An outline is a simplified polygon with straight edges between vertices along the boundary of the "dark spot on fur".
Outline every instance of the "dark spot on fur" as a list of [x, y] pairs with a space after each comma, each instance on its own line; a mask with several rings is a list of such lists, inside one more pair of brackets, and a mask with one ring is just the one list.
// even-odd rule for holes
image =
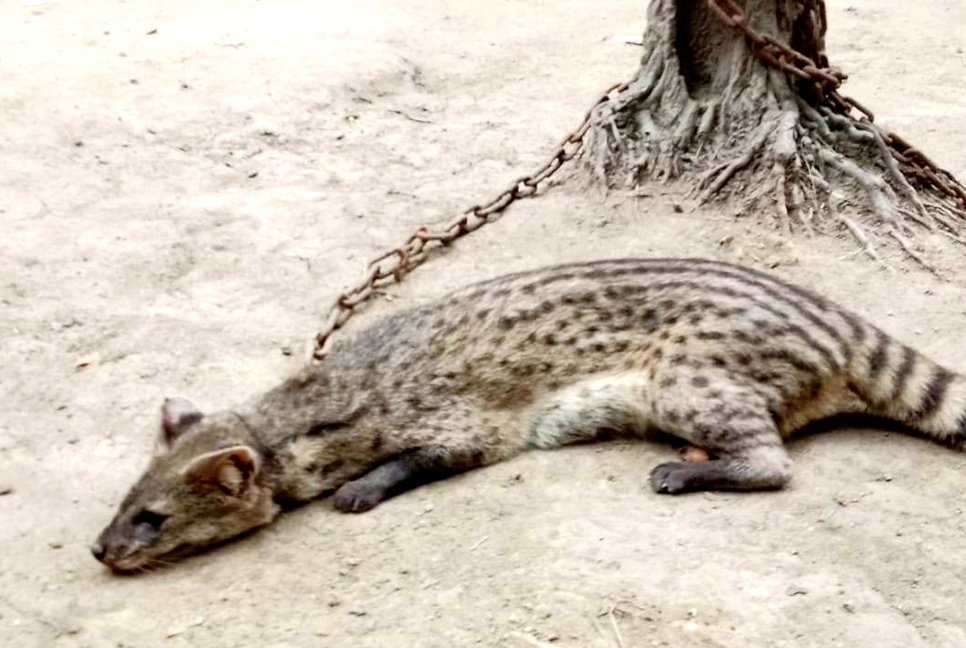
[[753, 358], [749, 354], [743, 353], [735, 354], [735, 358], [738, 363], [743, 366], [747, 366], [751, 364]]
[[822, 390], [823, 384], [821, 380], [817, 379], [810, 379], [805, 386], [805, 396], [808, 400], [812, 400], [816, 399]]
[[600, 331], [599, 327], [595, 326], [590, 326], [585, 329], [585, 331], [586, 335], [591, 336], [595, 334]]
[[561, 331], [562, 331], [569, 327], [571, 323], [570, 321], [566, 320], [561, 320], [557, 322], [557, 329]]
[[699, 313], [696, 313], [689, 316], [688, 320], [691, 325], [696, 326], [701, 323], [703, 319], [703, 315]]
[[613, 300], [619, 299], [621, 296], [621, 292], [617, 288], [613, 287], [607, 287], [603, 293], [605, 298]]
[[702, 388], [708, 386], [709, 382], [708, 378], [699, 375], [695, 376], [691, 379], [691, 384], [696, 387]]
[[695, 337], [699, 339], [710, 340], [719, 340], [724, 338], [725, 334], [719, 331], [699, 331], [695, 333]]
[[383, 443], [383, 437], [381, 431], [376, 431], [373, 437], [371, 445], [371, 451], [376, 452], [382, 447]]
[[664, 413], [663, 417], [667, 422], [672, 424], [676, 424], [680, 422], [680, 414], [676, 411], [672, 410]]
[[598, 342], [593, 345], [593, 347], [594, 351], [598, 352], [602, 352], [606, 351], [607, 347], [606, 344], [602, 343], [603, 342]]
[[482, 309], [476, 313], [476, 316], [478, 320], [482, 320], [484, 319], [489, 315], [490, 311], [489, 309]]
[[576, 345], [578, 341], [578, 337], [577, 336], [573, 336], [569, 338], [567, 338], [563, 343], [569, 346], [573, 346]]
[[497, 321], [497, 325], [500, 329], [504, 330], [508, 330], [512, 329], [515, 323], [514, 320], [506, 316], [501, 316]]
[[528, 377], [532, 375], [535, 371], [535, 367], [530, 364], [523, 364], [513, 368], [512, 372], [515, 376], [520, 377]]
[[629, 347], [629, 342], [626, 340], [620, 340], [614, 343], [614, 351], [619, 353], [626, 351]]
[[676, 384], [677, 378], [673, 376], [665, 376], [659, 381], [659, 386], [663, 388], [668, 388]]
[[344, 464], [343, 460], [339, 459], [332, 462], [322, 467], [320, 472], [323, 478], [342, 467]]
[[679, 335], [674, 338], [673, 343], [678, 345], [686, 343], [687, 339], [687, 337], [683, 335]]
[[658, 337], [663, 340], [666, 340], [670, 338], [670, 331], [666, 329], [662, 330]]
[[737, 330], [732, 334], [736, 339], [747, 344], [754, 345], [761, 345], [765, 340], [761, 337], [756, 335], [752, 335], [745, 331], [741, 330]]
[[543, 341], [546, 345], [553, 346], [557, 344], [557, 340], [553, 333], [549, 333], [544, 336]]
[[521, 290], [522, 292], [529, 295], [534, 293], [535, 291], [535, 285], [533, 284], [527, 284], [523, 286], [522, 285]]
[[657, 348], [653, 353], [653, 357], [655, 360], [659, 360], [663, 357], [664, 353], [662, 349], [661, 348]]
[[716, 367], [725, 367], [727, 363], [726, 359], [719, 355], [711, 355], [710, 358], [711, 364]]
[[634, 315], [634, 310], [632, 306], [628, 305], [624, 305], [618, 309], [618, 314], [623, 317], [630, 317]]
[[659, 320], [657, 312], [655, 309], [645, 309], [641, 315], [641, 322], [644, 329], [650, 332], [656, 330], [659, 324]]
[[334, 421], [336, 422], [317, 423], [311, 427], [305, 432], [305, 436], [322, 436], [348, 428], [350, 424], [345, 421]]
[[676, 353], [669, 357], [670, 365], [683, 365], [687, 363], [687, 356], [683, 353]]
[[552, 302], [548, 300], [544, 300], [541, 304], [540, 308], [544, 313], [548, 313], [552, 312], [555, 308], [555, 306]]

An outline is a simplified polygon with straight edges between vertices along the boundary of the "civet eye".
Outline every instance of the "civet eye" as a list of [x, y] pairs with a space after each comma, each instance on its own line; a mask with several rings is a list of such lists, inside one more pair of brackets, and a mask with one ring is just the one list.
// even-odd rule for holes
[[144, 524], [156, 529], [160, 527], [167, 518], [168, 516], [153, 512], [146, 509], [141, 511], [134, 517], [133, 522], [136, 525]]

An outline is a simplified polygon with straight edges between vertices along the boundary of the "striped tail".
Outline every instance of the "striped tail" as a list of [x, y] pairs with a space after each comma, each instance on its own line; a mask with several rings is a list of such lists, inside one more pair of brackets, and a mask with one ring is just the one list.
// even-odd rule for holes
[[960, 449], [966, 449], [966, 377], [942, 367], [920, 353], [892, 338], [878, 329], [870, 326], [864, 341], [859, 347], [850, 364], [850, 379], [852, 388], [865, 400], [873, 414], [897, 421], [938, 441]]

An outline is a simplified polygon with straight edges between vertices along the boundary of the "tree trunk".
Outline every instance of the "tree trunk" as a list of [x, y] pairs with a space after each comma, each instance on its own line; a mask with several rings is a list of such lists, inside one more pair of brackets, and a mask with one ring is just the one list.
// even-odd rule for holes
[[[849, 231], [871, 256], [882, 262], [873, 242], [884, 236], [921, 264], [929, 266], [909, 245], [910, 221], [963, 243], [943, 209], [928, 209], [891, 156], [879, 132], [866, 123], [852, 121], [825, 103], [813, 83], [784, 74], [756, 57], [744, 37], [721, 21], [704, 0], [651, 0], [641, 65], [626, 91], [597, 108], [585, 159], [607, 186], [636, 188], [648, 181], [686, 180], [697, 202], [732, 198], [740, 210], [762, 214], [783, 233]], [[824, 67], [825, 6], [823, 0], [743, 0], [746, 24], [753, 30], [788, 45]], [[847, 215], [858, 208], [861, 214], [855, 221]], [[871, 239], [864, 233], [868, 228], [875, 234]]]

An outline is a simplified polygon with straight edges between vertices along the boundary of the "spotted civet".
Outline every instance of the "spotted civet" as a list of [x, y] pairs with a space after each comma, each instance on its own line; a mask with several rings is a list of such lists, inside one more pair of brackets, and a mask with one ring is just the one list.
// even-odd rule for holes
[[466, 287], [434, 303], [393, 314], [335, 345], [322, 365], [308, 367], [245, 407], [204, 416], [185, 399], [168, 399], [162, 409], [161, 434], [150, 465], [92, 549], [96, 557], [118, 572], [135, 569], [214, 543], [272, 521], [284, 500], [304, 501], [334, 492], [334, 506], [341, 511], [363, 512], [401, 491], [460, 471], [504, 460], [522, 451], [594, 439], [603, 432], [637, 434], [659, 429], [709, 451], [710, 462], [664, 463], [651, 470], [650, 485], [658, 494], [707, 489], [769, 489], [784, 486], [792, 473], [782, 439], [808, 422], [846, 411], [864, 411], [894, 419], [937, 440], [957, 444], [965, 438], [966, 381], [821, 296], [745, 267], [707, 260], [632, 259], [557, 266], [507, 276]]

